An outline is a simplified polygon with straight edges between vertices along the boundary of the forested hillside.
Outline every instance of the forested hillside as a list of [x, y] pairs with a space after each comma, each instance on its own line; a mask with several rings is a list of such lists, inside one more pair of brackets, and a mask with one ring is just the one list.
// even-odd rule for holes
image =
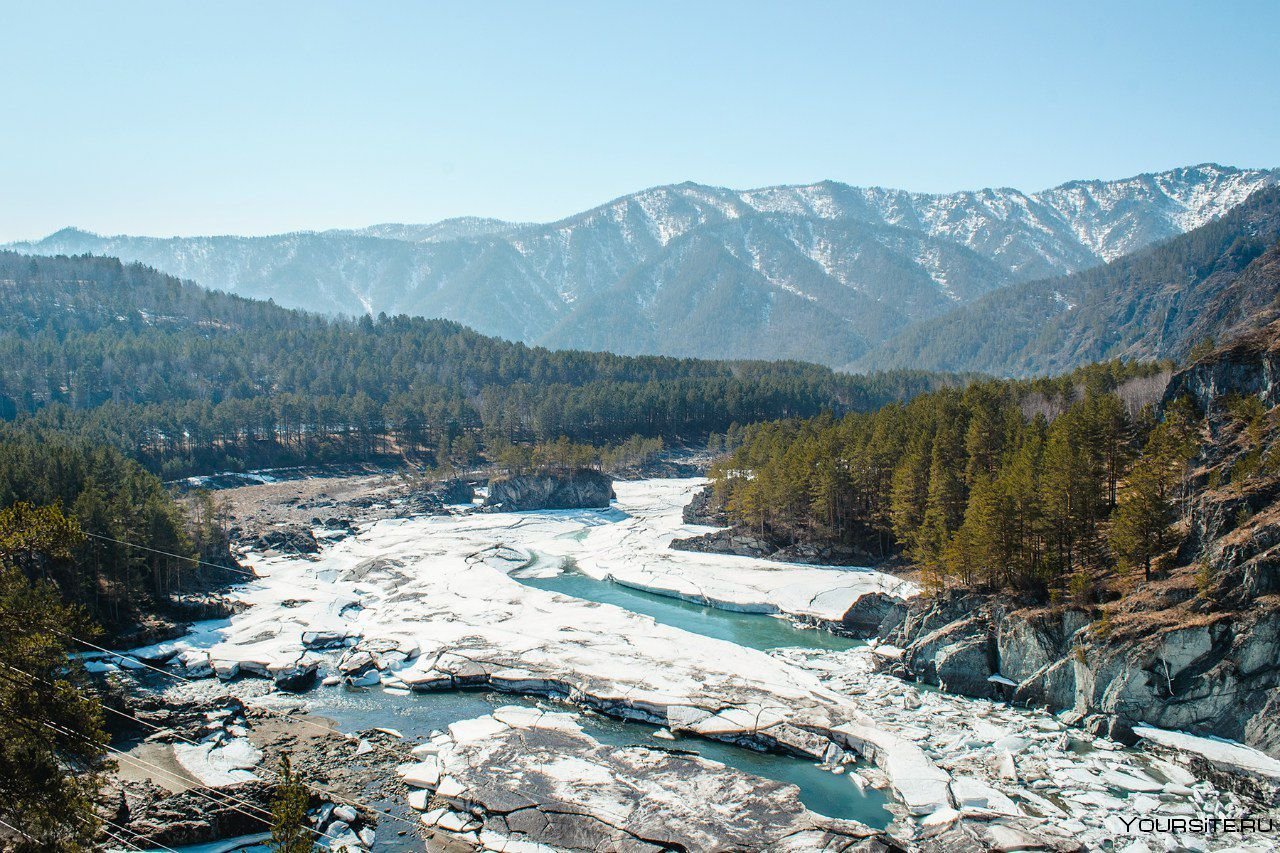
[[485, 337], [452, 322], [402, 317], [335, 320], [202, 289], [140, 266], [99, 258], [38, 258], [0, 252], [0, 407], [20, 424], [78, 434], [118, 448], [167, 476], [201, 470], [403, 455], [468, 464], [485, 444], [570, 439], [594, 443], [617, 442], [635, 435], [681, 441], [759, 420], [871, 409], [953, 380], [917, 373], [852, 376], [801, 363], [719, 362], [539, 349]]
[[1180, 358], [1206, 339], [1224, 340], [1239, 332], [1272, 306], [1280, 292], [1280, 188], [1262, 189], [1223, 218], [1151, 248], [1080, 273], [1013, 286], [961, 308], [941, 319], [915, 325], [856, 363], [863, 367], [910, 366], [938, 370], [968, 370], [1011, 376], [1058, 373], [1096, 361], [1114, 358], [1141, 359]]
[[951, 582], [1036, 596], [1071, 596], [1085, 602], [1102, 593], [1095, 580], [1118, 565], [1149, 573], [1153, 559], [1171, 543], [1164, 537], [1197, 442], [1199, 421], [1185, 406], [1171, 405], [1158, 418], [1155, 407], [1169, 377], [1168, 366], [1110, 362], [1054, 380], [978, 382], [964, 389], [945, 389], [871, 413], [764, 424], [747, 429], [735, 451], [712, 470], [717, 492], [733, 519], [776, 541], [840, 541], [888, 556], [901, 553], [924, 569], [926, 580], [936, 586]]
[[8, 508], [11, 530], [24, 530], [51, 506], [73, 529], [74, 546], [65, 559], [31, 561], [21, 566], [31, 580], [51, 581], [66, 601], [83, 606], [95, 622], [114, 630], [134, 627], [144, 615], [169, 610], [175, 598], [199, 585], [223, 581], [216, 569], [200, 566], [190, 558], [226, 559], [226, 540], [209, 505], [198, 501], [203, 510], [190, 519], [156, 477], [115, 450], [72, 437], [1, 427], [0, 432], [0, 507]]
[[1203, 164], [1109, 181], [1079, 180], [1033, 194], [1002, 187], [933, 195], [835, 182], [736, 190], [687, 182], [634, 192], [556, 222], [523, 225], [468, 219], [425, 225], [386, 225], [357, 230], [250, 237], [105, 237], [70, 228], [13, 249], [44, 255], [91, 253], [138, 261], [209, 286], [308, 310], [352, 315], [385, 313], [450, 318], [486, 334], [542, 345], [707, 358], [802, 359], [835, 366], [846, 365], [912, 323], [933, 319], [1005, 285], [1086, 269], [1205, 224], [1280, 177], [1276, 171]]

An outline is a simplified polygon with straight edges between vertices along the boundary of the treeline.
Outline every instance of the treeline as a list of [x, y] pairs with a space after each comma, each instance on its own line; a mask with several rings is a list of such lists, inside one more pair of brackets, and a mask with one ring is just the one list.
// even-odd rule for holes
[[523, 473], [536, 470], [589, 468], [605, 471], [614, 471], [644, 464], [653, 460], [664, 450], [662, 438], [645, 438], [638, 435], [618, 444], [599, 446], [575, 443], [564, 437], [552, 442], [533, 444], [506, 444], [493, 449], [492, 454], [497, 465], [510, 473]]
[[59, 508], [83, 533], [66, 560], [31, 562], [25, 566], [32, 581], [52, 583], [67, 602], [83, 605], [95, 622], [114, 630], [134, 623], [139, 613], [153, 612], [189, 586], [204, 571], [189, 558], [208, 552], [223, 541], [212, 512], [202, 513], [192, 525], [156, 476], [113, 449], [70, 438], [4, 428], [0, 430], [0, 507]]
[[763, 424], [747, 428], [729, 439], [738, 446], [712, 470], [715, 487], [733, 519], [777, 540], [840, 540], [888, 556], [901, 553], [922, 568], [926, 582], [934, 587], [949, 583], [1017, 591], [1034, 596], [1089, 599], [1101, 594], [1097, 578], [1118, 566], [1150, 573], [1153, 560], [1169, 545], [1166, 535], [1183, 494], [1187, 464], [1198, 447], [1199, 416], [1187, 405], [1173, 405], [1158, 418], [1155, 407], [1168, 376], [1168, 366], [1114, 362], [1088, 367], [1060, 379], [1023, 382], [985, 381], [961, 389], [944, 389], [870, 413]]
[[725, 362], [546, 350], [485, 337], [454, 323], [401, 316], [334, 320], [199, 288], [141, 266], [103, 258], [42, 258], [0, 252], [0, 414], [41, 430], [56, 429], [111, 445], [167, 477], [201, 471], [405, 454], [445, 463], [491, 444], [568, 440], [596, 444], [621, 442], [633, 435], [692, 441], [729, 427], [768, 419], [870, 410], [956, 380], [913, 371], [854, 376], [803, 363]]

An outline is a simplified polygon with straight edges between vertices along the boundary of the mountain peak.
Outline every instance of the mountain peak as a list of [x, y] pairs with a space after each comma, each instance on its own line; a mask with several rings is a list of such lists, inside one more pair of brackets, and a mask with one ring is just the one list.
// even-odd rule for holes
[[1077, 181], [1034, 194], [1003, 187], [939, 194], [855, 187], [830, 179], [808, 184], [739, 190], [686, 181], [647, 188], [548, 224], [520, 224], [476, 217], [459, 217], [428, 224], [383, 223], [360, 229], [246, 239], [226, 237], [179, 238], [103, 237], [68, 228], [38, 243], [14, 246], [26, 252], [117, 255], [216, 288], [296, 307], [350, 315], [385, 312], [445, 317], [490, 334], [537, 344], [624, 352], [744, 358], [796, 358], [845, 365], [911, 323], [932, 319], [1004, 286], [1080, 271], [1179, 235], [1222, 216], [1259, 188], [1280, 182], [1280, 171], [1239, 169], [1207, 163], [1113, 181]]
[[67, 226], [55, 232], [36, 242], [36, 245], [50, 244], [75, 240], [94, 239], [92, 240], [101, 239], [101, 235], [72, 226]]

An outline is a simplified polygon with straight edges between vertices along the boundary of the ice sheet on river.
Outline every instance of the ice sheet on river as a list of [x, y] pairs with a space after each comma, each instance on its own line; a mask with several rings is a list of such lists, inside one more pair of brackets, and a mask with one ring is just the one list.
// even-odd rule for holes
[[[378, 683], [424, 690], [480, 684], [521, 692], [558, 692], [618, 715], [649, 720], [672, 730], [774, 746], [819, 760], [839, 752], [843, 745], [834, 729], [844, 724], [871, 725], [848, 700], [823, 687], [815, 675], [760, 651], [679, 630], [626, 610], [531, 588], [507, 576], [537, 554], [578, 555], [582, 565], [600, 558], [658, 554], [664, 549], [683, 500], [698, 480], [618, 485], [624, 512], [569, 511], [512, 515], [475, 514], [382, 522], [325, 550], [318, 559], [272, 557], [254, 563], [262, 578], [240, 592], [251, 606], [231, 619], [203, 662], [197, 650], [178, 643], [181, 665], [231, 678], [239, 674], [271, 675], [312, 664], [318, 655], [328, 655], [329, 666], [359, 684]], [[804, 599], [811, 600], [824, 577], [829, 591], [846, 597], [854, 586], [882, 589], [893, 582], [873, 572], [802, 569]], [[928, 811], [946, 803], [946, 794], [905, 779], [899, 792], [913, 813]], [[713, 559], [705, 563], [708, 573], [727, 571]]]
[[507, 577], [510, 570], [528, 561], [528, 549], [597, 521], [596, 514], [548, 513], [522, 516], [484, 515], [379, 523], [363, 535], [338, 543], [317, 561], [274, 557], [256, 565], [266, 579], [243, 592], [253, 606], [235, 617], [209, 652], [214, 671], [263, 674], [313, 653], [319, 636], [339, 646], [357, 643], [342, 671], [356, 676], [370, 672], [369, 664], [387, 672], [385, 680], [424, 688], [483, 682], [534, 689], [554, 685], [665, 723], [670, 709], [678, 727], [721, 725], [742, 732], [784, 728], [788, 720], [831, 726], [847, 721], [849, 708], [808, 674], [758, 651], [723, 641], [690, 634], [621, 609], [530, 588]]
[[424, 780], [419, 764], [403, 769], [407, 781], [436, 795], [411, 797], [429, 827], [442, 828], [494, 850], [548, 849], [691, 850], [852, 850], [881, 851], [897, 849], [892, 842], [860, 823], [826, 818], [803, 807], [796, 786], [763, 779], [695, 755], [644, 746], [605, 747], [584, 733], [572, 714], [505, 706], [484, 717], [455, 723], [433, 743], [434, 754], [426, 762], [432, 769]]
[[621, 482], [614, 487], [627, 514], [611, 524], [589, 527], [581, 539], [567, 544], [562, 540], [536, 544], [540, 552], [574, 558], [582, 572], [599, 579], [607, 578], [641, 589], [746, 612], [780, 613], [836, 623], [862, 595], [878, 591], [902, 599], [918, 592], [914, 584], [869, 569], [799, 566], [745, 557], [670, 550], [671, 539], [699, 534], [711, 528], [686, 525], [681, 521], [681, 510], [702, 480]]
[[358, 683], [431, 690], [476, 684], [525, 693], [558, 693], [616, 715], [645, 719], [674, 731], [773, 746], [817, 760], [833, 760], [847, 747], [864, 752], [887, 773], [901, 803], [903, 825], [944, 839], [981, 821], [987, 830], [1025, 833], [1012, 822], [1032, 820], [1099, 838], [1121, 834], [1107, 821], [1151, 800], [1162, 809], [1209, 801], [1212, 791], [1162, 778], [1160, 798], [1116, 785], [1145, 785], [1141, 774], [1105, 749], [1086, 761], [1046, 744], [1062, 739], [1061, 727], [1046, 720], [1037, 730], [1025, 711], [975, 713], [992, 706], [953, 696], [925, 705], [913, 687], [867, 671], [868, 651], [810, 655], [798, 651], [767, 653], [660, 624], [633, 612], [533, 588], [509, 578], [511, 571], [554, 567], [569, 556], [586, 572], [607, 572], [623, 579], [681, 577], [732, 602], [759, 602], [824, 618], [837, 618], [860, 591], [911, 589], [875, 572], [779, 567], [741, 558], [665, 551], [668, 539], [680, 531], [679, 508], [698, 480], [618, 484], [619, 509], [499, 515], [473, 514], [378, 523], [310, 558], [271, 557], [254, 563], [264, 578], [242, 589], [249, 607], [216, 631], [219, 641], [206, 649], [183, 647], [174, 663], [197, 672], [275, 674], [315, 663]]

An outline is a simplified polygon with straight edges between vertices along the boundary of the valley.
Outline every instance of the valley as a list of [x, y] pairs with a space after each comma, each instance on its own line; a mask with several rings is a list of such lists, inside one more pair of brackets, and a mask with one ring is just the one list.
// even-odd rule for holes
[[365, 3], [46, 0], [5, 6], [5, 129], [0, 144], [0, 853], [1269, 853], [1280, 850], [1280, 83], [1274, 58], [1280, 3], [1052, 3]]
[[[702, 480], [618, 481], [618, 501], [610, 510], [483, 514], [464, 509], [442, 516], [371, 521], [312, 556], [248, 555], [257, 579], [232, 592], [240, 613], [161, 645], [97, 659], [124, 678], [139, 671], [133, 660], [165, 670], [140, 675], [168, 704], [231, 695], [249, 707], [245, 729], [212, 746], [211, 763], [242, 739], [273, 749], [253, 732], [262, 715], [301, 712], [356, 734], [338, 749], [380, 754], [379, 806], [412, 822], [419, 803], [428, 832], [505, 850], [516, 844], [573, 845], [655, 843], [711, 848], [733, 843], [734, 832], [803, 850], [836, 837], [876, 839], [880, 849], [947, 850], [962, 838], [1007, 839], [1064, 851], [1120, 834], [1117, 813], [1233, 815], [1248, 802], [1193, 771], [1195, 753], [1135, 749], [1069, 729], [1048, 713], [931, 692], [876, 672], [880, 649], [835, 637], [822, 628], [792, 629], [780, 615], [840, 617], [860, 596], [877, 589], [913, 599], [915, 588], [868, 570], [788, 567], [755, 560], [669, 551], [670, 537], [699, 530], [684, 526], [679, 514]], [[661, 589], [659, 565], [701, 590], [703, 607], [680, 611], [679, 620], [643, 616], [649, 600], [615, 597], [606, 605], [548, 588], [568, 561], [584, 577], [616, 578], [638, 589]], [[646, 823], [655, 802], [670, 816], [681, 799], [732, 786], [735, 816], [722, 822]], [[324, 683], [293, 695], [263, 690], [305, 671]], [[512, 821], [513, 801], [523, 810], [576, 815], [570, 820]], [[380, 839], [404, 829], [396, 819], [369, 813]], [[485, 781], [490, 760], [514, 774], [512, 786]], [[644, 805], [623, 791], [638, 783], [646, 789]], [[270, 764], [262, 753], [241, 772]], [[365, 801], [368, 783], [347, 795]], [[558, 761], [578, 769], [557, 777]], [[519, 752], [511, 753], [506, 739], [519, 736]], [[750, 621], [780, 624], [753, 630]]]

